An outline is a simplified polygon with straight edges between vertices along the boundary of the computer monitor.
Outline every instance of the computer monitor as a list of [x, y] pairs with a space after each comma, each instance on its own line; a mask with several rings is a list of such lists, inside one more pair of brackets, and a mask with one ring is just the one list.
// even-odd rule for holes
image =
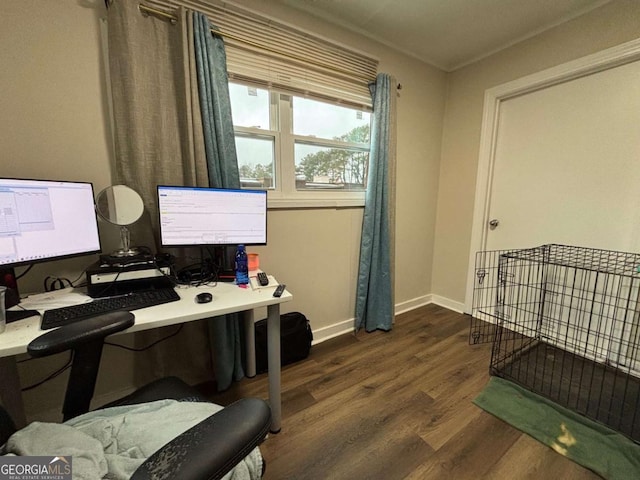
[[160, 185], [157, 188], [161, 245], [166, 247], [246, 245], [267, 245], [267, 190], [229, 189], [201, 187], [167, 186]]
[[0, 178], [0, 267], [12, 267], [83, 255], [99, 253], [101, 248], [94, 202], [93, 184], [86, 182], [55, 181]]

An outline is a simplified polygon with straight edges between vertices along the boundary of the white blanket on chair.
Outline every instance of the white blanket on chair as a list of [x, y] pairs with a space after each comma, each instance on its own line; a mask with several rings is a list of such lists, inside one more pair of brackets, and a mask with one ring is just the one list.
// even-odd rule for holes
[[[73, 479], [128, 479], [139, 466], [152, 454], [172, 439], [222, 408], [212, 403], [178, 402], [171, 399], [141, 404], [108, 408], [87, 413], [61, 424], [35, 422], [12, 435], [6, 446], [9, 453], [26, 456], [73, 456]], [[260, 478], [262, 469], [262, 457], [257, 447], [231, 472], [226, 476], [224, 480], [248, 480]], [[167, 422], [167, 417], [173, 421]]]

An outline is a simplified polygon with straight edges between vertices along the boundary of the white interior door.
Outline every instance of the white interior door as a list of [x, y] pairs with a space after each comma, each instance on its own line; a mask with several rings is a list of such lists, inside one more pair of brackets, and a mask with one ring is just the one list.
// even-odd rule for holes
[[[471, 313], [476, 282], [475, 261], [476, 253], [497, 249], [522, 248], [550, 243], [557, 243], [626, 251], [640, 251], [640, 193], [636, 193], [640, 174], [640, 44], [638, 39], [493, 88], [486, 92], [480, 147], [465, 303], [465, 312]], [[492, 219], [498, 222], [497, 228], [489, 229]]]
[[640, 251], [640, 62], [633, 62], [503, 101], [500, 106], [489, 205], [489, 219], [500, 222], [495, 229], [487, 228], [485, 249], [492, 250], [531, 247], [551, 243], [627, 251]]
[[[574, 77], [502, 99], [496, 109], [493, 125], [490, 174], [488, 175], [482, 236], [484, 250], [502, 250], [534, 247], [546, 244], [559, 244], [640, 253], [640, 96], [640, 61], [636, 60]], [[585, 278], [579, 307], [572, 296], [564, 297], [565, 287], [556, 293], [549, 287], [555, 282], [534, 285], [536, 290], [544, 291], [563, 302], [561, 318], [549, 317], [549, 326], [558, 331], [542, 332], [552, 343], [556, 340], [586, 356], [617, 364], [626, 356], [626, 365], [637, 363], [637, 352], [623, 352], [612, 339], [629, 336], [631, 332], [620, 332], [620, 328], [637, 330], [637, 324], [617, 317], [638, 316], [632, 311], [614, 307], [615, 314], [601, 315], [596, 336], [590, 326], [591, 318], [583, 313], [603, 303], [605, 295], [600, 284], [586, 272], [576, 271]], [[621, 292], [626, 291], [627, 305], [636, 304], [638, 292], [621, 283], [614, 293], [622, 298]], [[516, 329], [534, 326], [521, 323], [534, 321], [530, 306], [524, 320], [513, 318]], [[533, 277], [525, 265], [514, 274], [523, 278]], [[518, 299], [504, 298], [505, 309], [513, 302], [518, 303]]]

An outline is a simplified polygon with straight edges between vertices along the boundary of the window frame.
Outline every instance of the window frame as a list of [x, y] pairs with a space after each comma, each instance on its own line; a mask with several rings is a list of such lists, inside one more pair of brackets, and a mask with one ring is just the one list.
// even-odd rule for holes
[[353, 107], [310, 95], [306, 97], [266, 87], [258, 84], [230, 79], [230, 83], [267, 90], [269, 94], [270, 129], [264, 129], [234, 125], [234, 135], [250, 138], [274, 138], [274, 176], [275, 186], [267, 189], [268, 208], [322, 208], [363, 207], [365, 202], [366, 184], [362, 190], [319, 189], [297, 190], [295, 183], [295, 143], [332, 147], [347, 148], [369, 152], [369, 147], [364, 144], [352, 142], [344, 142], [312, 136], [298, 135], [293, 134], [293, 97], [307, 98], [329, 104], [349, 108]]

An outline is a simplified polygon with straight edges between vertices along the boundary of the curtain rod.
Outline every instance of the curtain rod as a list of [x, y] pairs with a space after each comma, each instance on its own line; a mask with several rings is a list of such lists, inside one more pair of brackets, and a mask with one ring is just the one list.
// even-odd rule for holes
[[[346, 71], [325, 63], [310, 61], [306, 58], [294, 55], [262, 45], [229, 33], [225, 33], [217, 29], [211, 29], [212, 33], [219, 36], [237, 41], [265, 51], [292, 59], [302, 63], [315, 65], [350, 77], [355, 76], [350, 72]], [[143, 15], [153, 15], [168, 20], [173, 24], [177, 23], [178, 18], [171, 13], [141, 4], [139, 4], [139, 9]], [[373, 80], [359, 75], [357, 77], [367, 82]]]

